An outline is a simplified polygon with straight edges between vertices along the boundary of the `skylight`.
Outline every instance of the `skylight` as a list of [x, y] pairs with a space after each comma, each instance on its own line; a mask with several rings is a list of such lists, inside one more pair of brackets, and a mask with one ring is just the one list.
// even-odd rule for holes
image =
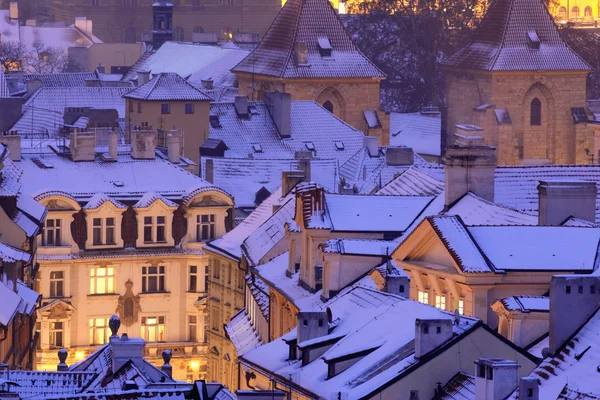
[[315, 151], [315, 146], [313, 142], [305, 142], [305, 147], [306, 145], [307, 150], [311, 151]]
[[210, 121], [211, 127], [216, 128], [220, 128], [222, 127], [220, 123], [219, 117], [215, 115], [211, 115], [210, 117]]
[[528, 43], [530, 48], [535, 49], [539, 49], [540, 47], [540, 40], [536, 32], [534, 31], [528, 31], [527, 35], [528, 37]]
[[337, 150], [344, 150], [345, 148], [344, 143], [340, 141], [335, 141], [334, 143]]
[[252, 106], [248, 106], [248, 110], [251, 115], [256, 115], [258, 114], [258, 110], [256, 106], [250, 105]]
[[263, 151], [261, 144], [255, 143], [257, 144], [253, 144], [253, 146], [254, 152], [258, 153], [262, 153]]
[[317, 38], [317, 39], [320, 55], [323, 57], [331, 57], [332, 55], [332, 47], [327, 36], [321, 36]]

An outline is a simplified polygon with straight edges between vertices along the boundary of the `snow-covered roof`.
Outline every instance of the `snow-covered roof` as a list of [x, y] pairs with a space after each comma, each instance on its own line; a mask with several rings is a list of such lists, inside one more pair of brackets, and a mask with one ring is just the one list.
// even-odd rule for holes
[[[348, 399], [357, 399], [369, 395], [373, 391], [389, 382], [410, 367], [418, 366], [419, 362], [414, 356], [415, 319], [454, 319], [454, 314], [398, 296], [359, 286], [354, 286], [343, 290], [339, 295], [326, 303], [322, 303], [315, 307], [315, 311], [330, 310], [334, 323], [330, 334], [325, 337], [340, 338], [337, 342], [324, 352], [322, 356], [303, 366], [302, 360], [289, 360], [288, 345], [285, 341], [296, 337], [296, 329], [270, 343], [260, 346], [239, 358], [242, 364], [257, 367], [269, 374], [284, 378], [286, 382], [292, 376], [291, 384], [299, 383], [302, 388], [321, 398], [332, 398], [340, 392], [345, 393]], [[352, 354], [358, 353], [363, 350], [368, 350], [366, 355], [335, 376], [328, 379], [328, 366], [325, 360], [332, 360]], [[462, 317], [458, 325], [451, 325], [454, 332], [453, 341], [461, 340], [464, 335], [479, 326], [477, 318]], [[390, 354], [398, 354], [394, 359], [390, 358]], [[388, 329], [392, 325], [396, 329]]]
[[375, 240], [353, 239], [333, 239], [325, 242], [320, 245], [324, 253], [334, 253], [352, 255], [377, 256], [386, 256], [391, 254], [397, 245], [395, 241]]
[[495, 203], [490, 202], [472, 193], [468, 193], [450, 207], [451, 208], [443, 214], [448, 215], [459, 215], [467, 225], [529, 225], [534, 226], [538, 224], [538, 218], [536, 213], [516, 210], [510, 207]]
[[[282, 184], [282, 172], [300, 171], [301, 167], [301, 161], [296, 159], [229, 158], [218, 158], [202, 157], [202, 178], [207, 179], [206, 161], [210, 159], [213, 163], [212, 182], [234, 196], [236, 207], [248, 207], [252, 208], [256, 206], [257, 194], [264, 189], [272, 193]], [[319, 159], [311, 159], [309, 163], [310, 168], [309, 177], [311, 181], [321, 184], [330, 192], [335, 192], [339, 189], [337, 183], [339, 178], [338, 163], [336, 159], [323, 160]]]
[[203, 250], [187, 249], [177, 248], [160, 248], [148, 250], [138, 249], [135, 251], [131, 251], [131, 249], [111, 250], [99, 252], [82, 252], [74, 254], [39, 254], [37, 257], [38, 260], [53, 261], [72, 260], [101, 259], [138, 258], [175, 256], [184, 255], [188, 255], [201, 256], [206, 254]]
[[11, 246], [4, 243], [0, 241], [0, 260], [6, 263], [13, 263], [21, 261], [24, 262], [29, 262], [31, 259], [31, 255], [23, 251]]
[[147, 101], [211, 101], [211, 97], [193, 85], [188, 82], [176, 73], [166, 72], [157, 75], [144, 84], [130, 91], [123, 96], [128, 99], [133, 99]]
[[440, 156], [441, 148], [441, 118], [440, 114], [424, 114], [419, 112], [417, 113], [390, 113], [390, 144], [396, 146], [403, 146], [412, 148], [418, 154], [434, 156]]
[[[232, 72], [241, 72], [285, 78], [385, 78], [384, 74], [366, 57], [355, 46], [335, 11], [328, 0], [289, 0], [282, 8], [256, 49], [234, 68]], [[298, 59], [297, 46], [302, 42], [306, 44], [306, 63]]]
[[66, 72], [62, 73], [40, 74], [38, 73], [24, 74], [22, 80], [24, 82], [31, 80], [39, 80], [43, 87], [86, 87], [86, 80], [95, 80], [97, 77], [95, 72]]
[[443, 387], [441, 393], [438, 393], [436, 400], [475, 400], [475, 377], [460, 371]]
[[444, 189], [444, 183], [421, 168], [413, 167], [407, 169], [407, 170], [391, 181], [376, 193], [380, 195], [439, 195]]
[[[363, 147], [364, 134], [350, 126], [313, 101], [291, 100], [290, 127], [290, 138], [282, 138], [264, 102], [248, 102], [251, 111], [247, 117], [240, 118], [236, 111], [234, 103], [211, 103], [211, 115], [218, 118], [220, 127], [210, 126], [209, 138], [223, 141], [227, 147], [225, 158], [246, 158], [250, 153], [254, 159], [280, 159], [285, 158], [294, 159], [297, 151], [307, 152], [314, 145], [313, 153], [321, 159], [336, 159], [341, 165]], [[335, 142], [343, 142], [343, 149], [338, 148]]]
[[11, 370], [9, 371], [0, 371], [0, 380], [5, 380], [16, 383], [19, 386], [12, 386], [10, 390], [12, 393], [16, 393], [22, 398], [35, 398], [39, 399], [45, 396], [62, 395], [62, 396], [74, 394], [81, 392], [83, 388], [88, 387], [99, 374], [93, 371], [81, 373], [77, 372], [37, 371], [31, 371]]
[[527, 313], [530, 312], [549, 312], [549, 296], [510, 296], [512, 297], [503, 298], [496, 301], [501, 302], [505, 309], [509, 311], [519, 311]]
[[0, 307], [0, 326], [6, 327], [9, 326], [14, 317], [18, 311], [21, 303], [23, 301], [19, 294], [10, 289], [4, 282], [0, 281], [0, 300], [2, 303], [2, 307]]
[[41, 297], [41, 295], [27, 286], [27, 285], [20, 280], [17, 280], [17, 294], [22, 298], [21, 307], [19, 308], [19, 312], [25, 315], [31, 315], [36, 309], [37, 304]]
[[71, 196], [78, 201], [86, 202], [99, 193], [103, 193], [113, 199], [121, 201], [137, 201], [150, 191], [165, 198], [167, 202], [174, 201], [180, 201], [189, 188], [201, 186], [205, 187], [209, 190], [223, 191], [217, 187], [165, 160], [158, 158], [150, 160], [133, 159], [129, 154], [119, 154], [117, 162], [73, 162], [68, 158], [53, 154], [44, 156], [44, 165], [51, 165], [51, 168], [41, 167], [37, 157], [27, 155], [23, 157], [19, 165], [23, 172], [23, 190], [38, 196], [47, 193], [61, 192]]
[[134, 209], [141, 208], [146, 208], [150, 206], [157, 201], [161, 201], [165, 206], [170, 207], [177, 207], [177, 204], [156, 193], [152, 191], [144, 194], [133, 206]]
[[111, 198], [103, 193], [97, 193], [93, 196], [92, 196], [88, 202], [83, 208], [87, 210], [94, 210], [100, 208], [105, 202], [109, 202], [118, 209], [126, 209], [127, 207], [126, 205], [116, 200]]
[[229, 323], [225, 325], [225, 329], [229, 338], [235, 347], [238, 357], [255, 348], [262, 344], [261, 340], [252, 323], [245, 308], [244, 308], [233, 317]]

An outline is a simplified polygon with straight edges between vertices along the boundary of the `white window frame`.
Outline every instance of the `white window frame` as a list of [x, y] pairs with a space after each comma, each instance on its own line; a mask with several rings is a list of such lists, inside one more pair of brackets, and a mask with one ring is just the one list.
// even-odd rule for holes
[[[49, 247], [58, 247], [63, 245], [62, 234], [63, 226], [61, 218], [51, 218], [46, 220], [44, 225], [42, 245]], [[50, 236], [52, 239], [50, 242], [48, 239]]]
[[198, 336], [198, 316], [194, 315], [188, 315], [187, 328], [188, 326], [187, 333], [187, 340], [191, 342], [197, 342]]
[[[90, 269], [90, 295], [115, 294], [115, 268], [108, 266], [95, 266]], [[104, 286], [104, 291], [100, 291], [102, 281]]]
[[426, 291], [418, 291], [418, 302], [425, 304], [429, 304], [429, 293]]
[[[196, 242], [207, 242], [216, 239], [216, 214], [198, 214], [196, 217]], [[205, 236], [204, 227], [207, 231], [207, 235]], [[203, 221], [206, 216], [207, 221]]]
[[99, 317], [100, 318], [92, 317], [89, 320], [90, 340], [89, 345], [102, 345], [108, 342], [110, 337], [111, 333], [109, 326], [109, 318]]
[[[59, 270], [61, 271], [50, 271], [49, 278], [49, 298], [58, 298], [65, 297], [65, 271]], [[58, 274], [61, 273], [61, 278], [53, 277], [53, 274]], [[58, 287], [60, 286], [61, 295], [58, 295]]]
[[[48, 342], [51, 349], [56, 348], [61, 348], [65, 346], [65, 321], [49, 321], [49, 331]], [[59, 344], [56, 343], [56, 337], [57, 333], [60, 333], [61, 343]], [[53, 324], [60, 324], [60, 328], [53, 327]]]
[[436, 295], [435, 298], [435, 307], [444, 310], [446, 309], [446, 296]]
[[[92, 244], [95, 246], [105, 246], [103, 245], [111, 246], [116, 244], [116, 217], [92, 217]], [[109, 230], [112, 230], [112, 242], [108, 242], [108, 234]], [[100, 240], [98, 243], [96, 240], [96, 232], [99, 231], [100, 235]], [[96, 222], [99, 222], [99, 225], [96, 225]], [[109, 225], [109, 221], [112, 223]]]
[[[151, 343], [166, 342], [166, 316], [143, 316], [141, 324], [141, 336], [147, 343]], [[152, 335], [153, 335], [156, 340], [152, 340]], [[162, 331], [162, 340], [160, 340]]]
[[[163, 265], [151, 265], [147, 266], [142, 266], [142, 293], [163, 293], [167, 291], [166, 284], [166, 267]], [[156, 279], [156, 290], [149, 290], [150, 282], [151, 277]], [[155, 273], [149, 271], [152, 268], [157, 268]], [[162, 290], [161, 287], [161, 280], [162, 282]]]
[[[188, 292], [199, 292], [199, 269], [197, 265], [192, 265], [188, 266]], [[192, 287], [192, 278], [194, 278], [194, 287]]]

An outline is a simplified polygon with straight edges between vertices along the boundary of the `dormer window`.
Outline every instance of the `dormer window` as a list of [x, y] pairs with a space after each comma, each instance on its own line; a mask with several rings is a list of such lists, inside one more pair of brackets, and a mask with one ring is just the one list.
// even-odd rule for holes
[[536, 32], [534, 31], [528, 31], [527, 35], [528, 39], [528, 44], [531, 49], [540, 49], [540, 40]]
[[203, 242], [213, 240], [215, 239], [215, 217], [214, 213], [209, 215], [197, 215], [196, 220], [196, 237], [198, 242]]
[[321, 57], [331, 57], [332, 55], [332, 47], [327, 36], [322, 36], [317, 38], [318, 46]]
[[155, 217], [151, 216], [145, 216], [144, 219], [144, 243], [166, 243], [166, 218], [163, 216], [159, 216]]
[[47, 219], [43, 233], [43, 246], [61, 246], [62, 242], [61, 237], [62, 228], [61, 230], [61, 219]]
[[115, 218], [110, 217], [108, 218], [93, 218], [93, 245], [111, 245], [115, 244]]

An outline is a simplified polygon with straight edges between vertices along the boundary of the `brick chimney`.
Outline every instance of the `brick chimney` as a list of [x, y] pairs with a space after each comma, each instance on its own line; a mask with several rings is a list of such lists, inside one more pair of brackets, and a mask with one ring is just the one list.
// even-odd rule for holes
[[71, 157], [72, 161], [95, 161], [96, 137], [95, 133], [87, 132], [80, 132], [76, 129], [74, 132], [70, 133], [70, 149]]
[[298, 185], [296, 191], [296, 196], [300, 198], [302, 203], [302, 216], [305, 225], [309, 224], [312, 218], [322, 218], [325, 210], [325, 192], [323, 187], [314, 183], [303, 183]]
[[415, 319], [415, 358], [418, 359], [424, 356], [435, 349], [448, 340], [452, 338], [453, 333], [452, 326], [452, 320], [448, 319]]
[[117, 315], [113, 315], [109, 320], [109, 325], [112, 334], [109, 339], [109, 343], [112, 351], [112, 370], [114, 374], [117, 371], [126, 363], [131, 360], [135, 365], [143, 369], [145, 368], [143, 355], [144, 353], [145, 341], [140, 338], [129, 338], [126, 332], [120, 338], [118, 335], [118, 330], [120, 326], [120, 320]]
[[17, 131], [9, 131], [7, 132], [3, 132], [0, 138], [0, 143], [4, 144], [10, 152], [9, 157], [12, 161], [21, 161], [21, 138]]
[[157, 145], [157, 132], [151, 129], [139, 127], [134, 127], [131, 133], [131, 156], [135, 159], [154, 159]]

